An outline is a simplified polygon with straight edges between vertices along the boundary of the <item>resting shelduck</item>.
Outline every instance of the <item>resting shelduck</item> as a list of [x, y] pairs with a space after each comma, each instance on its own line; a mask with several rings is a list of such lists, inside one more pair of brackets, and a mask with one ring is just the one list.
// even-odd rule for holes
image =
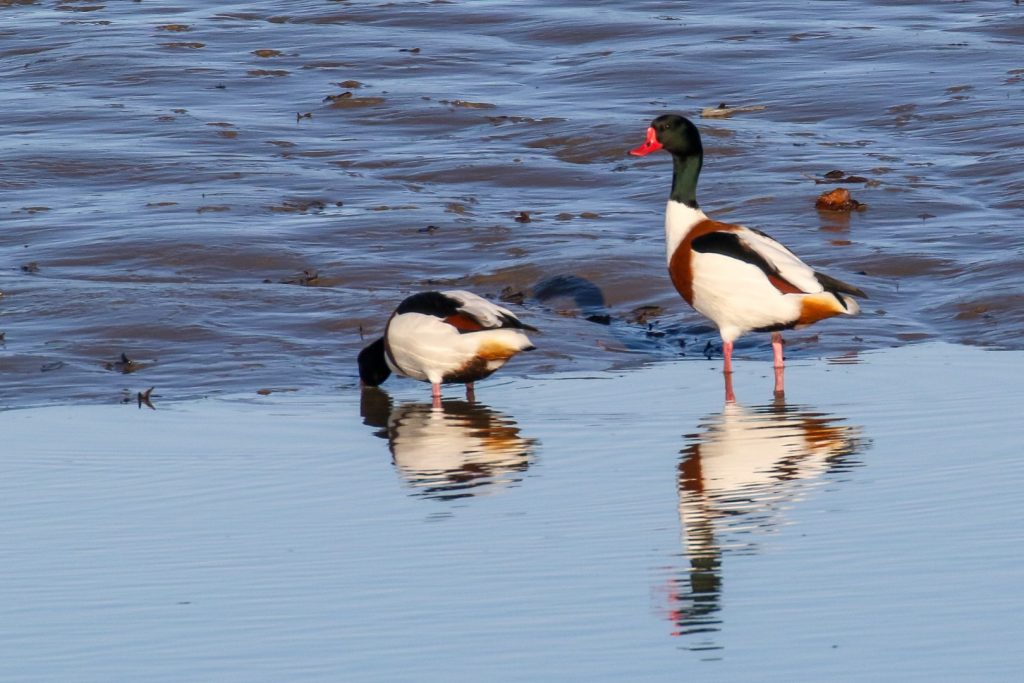
[[703, 160], [703, 148], [697, 127], [683, 116], [669, 114], [656, 117], [648, 128], [645, 143], [629, 152], [640, 157], [663, 148], [673, 157], [673, 181], [666, 211], [667, 264], [672, 282], [687, 303], [718, 326], [723, 343], [724, 373], [732, 373], [733, 342], [748, 331], [771, 332], [776, 378], [776, 391], [781, 391], [783, 360], [781, 330], [802, 327], [835, 315], [856, 315], [860, 308], [852, 296], [867, 297], [859, 288], [815, 271], [782, 244], [762, 232], [740, 225], [710, 220], [698, 206], [696, 188]]
[[474, 382], [488, 377], [519, 352], [535, 348], [524, 331], [536, 329], [523, 323], [510, 311], [467, 291], [454, 290], [441, 292], [431, 291], [414, 294], [400, 303], [388, 321], [383, 336], [362, 350], [358, 356], [360, 377], [364, 385], [377, 386], [384, 382], [392, 372], [421, 381], [431, 382], [434, 406], [440, 406], [441, 383], [463, 383], [467, 385], [467, 395], [472, 398]]

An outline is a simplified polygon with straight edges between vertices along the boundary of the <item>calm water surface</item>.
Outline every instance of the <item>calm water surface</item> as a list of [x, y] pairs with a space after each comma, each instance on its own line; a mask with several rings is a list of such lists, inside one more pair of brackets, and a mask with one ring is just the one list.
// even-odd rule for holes
[[562, 374], [490, 383], [476, 405], [452, 398], [436, 411], [424, 405], [424, 386], [408, 381], [360, 400], [357, 392], [230, 397], [144, 406], [61, 406], [0, 412], [4, 446], [0, 469], [0, 679], [7, 681], [110, 680], [351, 681], [679, 681], [1017, 681], [1023, 664], [1019, 581], [1022, 471], [1018, 419], [1024, 356], [937, 343], [866, 353], [861, 365], [795, 362], [786, 399], [771, 398], [771, 380], [759, 363], [737, 363], [735, 405], [723, 405], [721, 376], [700, 362], [657, 363], [627, 371]]
[[[722, 102], [766, 108], [727, 119], [699, 119], [708, 149], [700, 196], [709, 214], [768, 230], [817, 266], [868, 290], [871, 298], [859, 320], [832, 321], [791, 339], [790, 357], [831, 356], [936, 337], [974, 344], [1019, 348], [1024, 321], [1022, 124], [1024, 8], [1010, 1], [916, 3], [874, 2], [439, 2], [40, 2], [0, 0], [0, 333], [0, 407], [110, 400], [152, 386], [177, 399], [265, 388], [337, 388], [354, 384], [353, 354], [406, 293], [429, 286], [461, 287], [522, 303], [522, 315], [545, 332], [534, 355], [508, 372], [584, 371], [700, 354], [714, 334], [675, 296], [664, 273], [661, 215], [669, 184], [668, 158], [628, 159], [652, 116], [670, 110], [691, 115]], [[847, 186], [868, 208], [851, 216], [821, 215], [812, 206], [833, 169], [862, 178]], [[743, 355], [766, 357], [766, 340], [746, 339]]]

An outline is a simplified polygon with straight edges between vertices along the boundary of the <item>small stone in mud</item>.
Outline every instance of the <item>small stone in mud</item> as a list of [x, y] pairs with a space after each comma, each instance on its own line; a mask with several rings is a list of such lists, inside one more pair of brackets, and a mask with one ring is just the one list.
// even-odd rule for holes
[[932, 214], [926, 213], [922, 213], [917, 216], [918, 217], [923, 220], [925, 220], [936, 217]]
[[429, 225], [425, 227], [418, 229], [418, 233], [432, 234], [440, 229], [437, 225]]
[[39, 272], [39, 268], [38, 263], [33, 261], [29, 263], [21, 265], [21, 271], [27, 273], [35, 273]]
[[866, 177], [857, 175], [847, 175], [843, 170], [833, 170], [824, 174], [823, 179], [815, 179], [816, 184], [835, 183], [857, 183], [872, 184], [876, 185], [881, 184], [877, 181], [872, 181]]
[[279, 281], [283, 284], [296, 284], [302, 286], [315, 286], [320, 277], [318, 271], [314, 270], [304, 270], [302, 274], [296, 277], [286, 279]]
[[456, 107], [475, 109], [492, 109], [496, 108], [496, 105], [484, 102], [475, 102], [457, 99], [452, 101], [444, 100], [440, 100], [441, 103]]
[[421, 51], [421, 48], [417, 47], [415, 48], [402, 48], [398, 50], [401, 52], [406, 52], [410, 53], [417, 54]]
[[573, 219], [574, 215], [567, 212], [563, 212], [556, 215], [556, 220], [563, 221], [568, 221]]
[[593, 314], [595, 315], [590, 315], [585, 318], [587, 321], [592, 322], [603, 325], [610, 325], [611, 321], [611, 316], [606, 314]]
[[47, 372], [57, 370], [65, 366], [65, 362], [59, 360], [48, 363], [43, 364], [40, 368], [41, 372]]
[[522, 304], [526, 297], [524, 292], [511, 286], [505, 286], [502, 290], [498, 298], [503, 302], [517, 304]]
[[273, 390], [268, 388], [263, 388], [256, 391], [257, 394], [265, 396], [273, 393]]
[[836, 189], [822, 193], [817, 199], [815, 203], [816, 208], [820, 210], [847, 212], [855, 210], [863, 210], [867, 206], [852, 198], [850, 192], [844, 188], [836, 188]]
[[304, 112], [306, 113], [296, 112], [296, 120], [297, 122], [304, 118], [311, 119], [313, 116], [311, 112]]
[[343, 88], [348, 89], [356, 89], [362, 87], [362, 83], [356, 80], [346, 80], [341, 82], [337, 83], [337, 85]]
[[139, 364], [128, 358], [123, 351], [117, 361], [107, 362], [103, 366], [108, 370], [115, 370], [127, 374], [134, 372], [140, 368]]
[[166, 24], [164, 25], [157, 26], [157, 30], [163, 31], [174, 32], [186, 32], [191, 30], [191, 26], [184, 24]]
[[702, 118], [727, 118], [737, 113], [753, 112], [758, 111], [765, 110], [767, 106], [761, 105], [750, 105], [733, 107], [721, 102], [717, 107], [710, 107], [702, 109], [700, 114]]
[[282, 52], [272, 49], [258, 49], [251, 52], [258, 57], [263, 58], [267, 58], [281, 56]]
[[648, 328], [645, 333], [647, 337], [655, 338], [659, 338], [664, 337], [666, 333], [662, 331], [655, 329], [653, 323], [649, 323]]
[[207, 205], [196, 208], [196, 212], [200, 214], [210, 212], [222, 212], [229, 211], [231, 207], [224, 205]]
[[643, 324], [648, 323], [650, 319], [661, 315], [665, 312], [662, 307], [655, 305], [644, 305], [634, 309], [627, 317], [627, 320], [632, 323]]
[[328, 95], [321, 101], [326, 102], [334, 102], [343, 99], [350, 98], [354, 95], [351, 91], [347, 91], [336, 95]]
[[370, 96], [366, 97], [356, 97], [346, 97], [332, 101], [330, 105], [331, 108], [353, 108], [371, 106], [382, 104], [386, 101], [383, 97]]
[[580, 218], [587, 219], [595, 219], [600, 218], [600, 214], [593, 212], [583, 212], [579, 214]]
[[529, 214], [524, 211], [520, 211], [518, 215], [513, 219], [519, 223], [528, 223], [532, 220]]
[[267, 207], [269, 210], [277, 212], [294, 212], [305, 213], [311, 211], [321, 211], [326, 208], [325, 202], [317, 199], [292, 199], [284, 200], [280, 205]]
[[204, 48], [206, 44], [199, 42], [169, 42], [161, 44], [163, 47], [174, 48], [199, 49]]

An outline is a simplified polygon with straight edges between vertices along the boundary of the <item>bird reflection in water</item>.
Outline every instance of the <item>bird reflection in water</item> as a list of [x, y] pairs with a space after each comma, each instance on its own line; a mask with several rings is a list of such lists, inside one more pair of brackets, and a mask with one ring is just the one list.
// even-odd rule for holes
[[771, 404], [748, 407], [736, 403], [730, 386], [726, 386], [727, 401], [721, 412], [709, 415], [702, 421], [696, 434], [687, 435], [678, 470], [677, 488], [684, 549], [689, 565], [669, 583], [670, 618], [675, 624], [673, 635], [688, 637], [687, 647], [696, 650], [719, 650], [712, 635], [721, 629], [722, 564], [724, 556], [757, 553], [756, 539], [784, 524], [784, 511], [827, 475], [861, 465], [854, 457], [866, 447], [858, 426], [845, 424], [843, 419], [804, 406], [787, 404], [779, 391]]
[[394, 404], [389, 395], [380, 389], [365, 389], [362, 396], [361, 413], [365, 424], [381, 428], [376, 434], [388, 441], [393, 463], [400, 474], [419, 496], [442, 500], [451, 500], [480, 495], [518, 483], [533, 460], [537, 440], [523, 437], [513, 420], [480, 403], [446, 399], [438, 409], [429, 403], [412, 403]]

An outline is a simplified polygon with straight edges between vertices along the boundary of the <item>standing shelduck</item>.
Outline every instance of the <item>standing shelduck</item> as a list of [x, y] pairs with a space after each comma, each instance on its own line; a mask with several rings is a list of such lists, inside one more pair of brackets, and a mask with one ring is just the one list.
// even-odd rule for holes
[[852, 296], [867, 297], [859, 288], [815, 271], [786, 247], [766, 234], [744, 226], [710, 220], [698, 206], [696, 188], [703, 160], [703, 148], [697, 127], [683, 116], [668, 114], [655, 118], [648, 129], [644, 144], [630, 151], [632, 155], [642, 156], [661, 149], [670, 152], [673, 160], [673, 182], [667, 206], [665, 223], [668, 268], [673, 284], [687, 303], [718, 326], [723, 343], [724, 373], [732, 373], [732, 355], [734, 340], [748, 332], [771, 332], [777, 392], [782, 392], [783, 359], [781, 330], [803, 327], [834, 315], [856, 315], [860, 308]]
[[462, 383], [467, 385], [467, 395], [472, 399], [474, 382], [488, 377], [519, 352], [535, 349], [524, 331], [536, 329], [523, 323], [510, 311], [467, 291], [454, 290], [441, 292], [431, 291], [414, 294], [400, 303], [388, 321], [383, 336], [362, 350], [358, 356], [360, 377], [364, 385], [377, 386], [384, 382], [392, 372], [421, 381], [431, 382], [434, 406], [440, 406], [441, 383]]

